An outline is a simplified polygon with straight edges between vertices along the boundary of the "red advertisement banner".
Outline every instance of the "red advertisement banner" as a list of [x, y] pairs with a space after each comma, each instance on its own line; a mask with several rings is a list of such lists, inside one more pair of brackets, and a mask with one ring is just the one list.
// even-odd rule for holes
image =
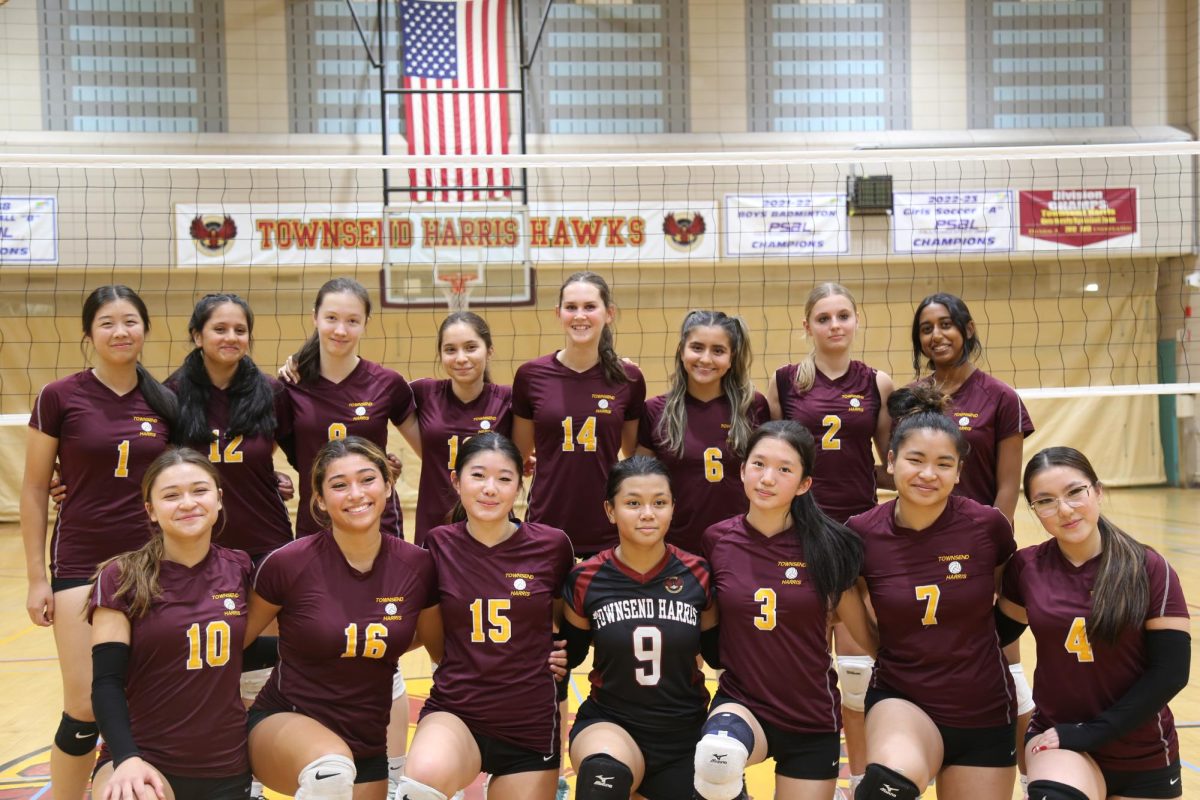
[[1075, 189], [1020, 191], [1020, 230], [1021, 236], [1073, 247], [1083, 247], [1105, 241], [1138, 234], [1137, 188], [1120, 188], [1116, 189]]

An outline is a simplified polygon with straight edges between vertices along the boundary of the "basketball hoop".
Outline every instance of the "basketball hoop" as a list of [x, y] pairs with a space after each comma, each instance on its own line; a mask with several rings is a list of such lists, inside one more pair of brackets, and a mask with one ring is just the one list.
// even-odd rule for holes
[[448, 307], [451, 311], [461, 311], [469, 308], [469, 295], [473, 284], [479, 276], [473, 273], [446, 273], [438, 275], [437, 280], [448, 284], [441, 290], [447, 301]]

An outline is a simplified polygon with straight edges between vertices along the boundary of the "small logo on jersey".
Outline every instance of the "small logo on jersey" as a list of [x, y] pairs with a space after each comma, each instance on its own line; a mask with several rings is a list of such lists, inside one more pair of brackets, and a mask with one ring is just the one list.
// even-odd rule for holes
[[148, 432], [152, 431], [153, 427], [150, 422], [142, 422], [140, 427], [142, 431]]
[[668, 244], [675, 250], [684, 252], [694, 249], [702, 241], [706, 228], [704, 217], [698, 212], [674, 212], [665, 216], [662, 229]]
[[851, 398], [849, 403], [852, 408], [861, 408], [862, 404], [861, 400], [857, 398]]
[[667, 592], [673, 594], [677, 594], [681, 592], [684, 587], [683, 580], [677, 576], [672, 576], [664, 579], [664, 587]]
[[600, 399], [597, 404], [598, 408], [605, 409], [609, 408], [609, 401], [606, 399]]
[[535, 576], [530, 573], [507, 572], [504, 577], [507, 579], [512, 579], [514, 588], [510, 591], [510, 595], [516, 597], [532, 597], [531, 593], [528, 589], [530, 583], [535, 580]]
[[230, 216], [214, 215], [195, 216], [188, 231], [198, 251], [206, 255], [213, 256], [225, 253], [231, 246], [238, 233], [235, 222]]
[[387, 615], [395, 615], [398, 609], [395, 603], [387, 603], [384, 609]]
[[944, 580], [964, 580], [969, 576], [964, 571], [966, 562], [970, 560], [970, 554], [963, 553], [938, 556], [938, 562], [946, 564], [947, 574]]
[[491, 428], [491, 421], [485, 419], [480, 422], [479, 426], [481, 430], [486, 431]]
[[401, 620], [405, 617], [399, 613], [400, 608], [398, 604], [405, 602], [405, 596], [396, 596], [394, 597], [376, 597], [375, 602], [383, 605], [383, 609], [384, 613], [383, 620], [388, 621]]
[[224, 607], [228, 610], [236, 610], [236, 605], [235, 601], [231, 598], [226, 598], [223, 603]]
[[798, 570], [794, 567], [788, 567], [785, 571], [785, 578], [791, 580], [797, 579], [798, 574]]
[[952, 575], [956, 575], [962, 572], [962, 566], [960, 562], [954, 561], [949, 564], [948, 569]]
[[139, 416], [135, 416], [131, 419], [135, 422], [140, 423], [138, 437], [157, 438], [157, 434], [153, 429], [153, 425], [159, 422], [158, 417]]
[[521, 591], [525, 590], [527, 587], [527, 583], [525, 579], [521, 578], [514, 579], [513, 585], [516, 590]]
[[374, 404], [371, 401], [361, 400], [359, 401], [352, 401], [347, 404], [350, 408], [354, 416], [352, 421], [370, 420], [369, 412]]
[[355, 414], [358, 416], [362, 416], [366, 414], [366, 408], [362, 406], [355, 407]]
[[970, 418], [963, 416], [958, 419], [958, 423], [960, 427], [967, 427], [970, 423]]

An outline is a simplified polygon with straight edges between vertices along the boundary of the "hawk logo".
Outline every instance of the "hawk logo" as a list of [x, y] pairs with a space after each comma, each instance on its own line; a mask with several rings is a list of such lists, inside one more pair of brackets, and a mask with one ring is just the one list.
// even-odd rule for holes
[[681, 592], [684, 587], [683, 580], [677, 576], [672, 576], [664, 579], [664, 588], [668, 593], [677, 594]]
[[227, 251], [232, 244], [238, 232], [235, 222], [230, 216], [211, 215], [195, 216], [192, 221], [189, 232], [197, 248], [201, 253], [212, 256], [220, 255]]
[[612, 783], [615, 777], [616, 776], [609, 776], [597, 775], [596, 780], [593, 785], [597, 787], [606, 788], [610, 789], [615, 788]]
[[706, 224], [703, 216], [699, 212], [694, 212], [690, 215], [678, 213], [667, 214], [664, 218], [662, 231], [667, 238], [667, 242], [675, 249], [681, 251], [688, 251], [694, 249], [702, 239], [706, 229]]

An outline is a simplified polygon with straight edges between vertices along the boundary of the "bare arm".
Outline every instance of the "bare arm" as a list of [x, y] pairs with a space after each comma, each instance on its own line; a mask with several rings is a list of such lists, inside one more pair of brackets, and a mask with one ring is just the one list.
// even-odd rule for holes
[[397, 427], [398, 431], [420, 459], [423, 456], [420, 437], [420, 430], [417, 415], [414, 411], [404, 419]]
[[249, 603], [247, 625], [243, 644], [243, 648], [251, 644], [261, 633], [271, 621], [275, 619], [282, 607], [268, 602], [256, 592], [252, 590]]
[[49, 489], [59, 445], [59, 440], [33, 428], [28, 428], [25, 467], [19, 504], [20, 524], [25, 553], [28, 588], [26, 611], [35, 625], [51, 626], [54, 615], [54, 600], [47, 574], [46, 553]]
[[867, 610], [864, 598], [867, 590], [864, 579], [859, 578], [857, 584], [843, 592], [835, 611], [834, 618], [846, 626], [855, 642], [860, 646], [872, 657], [876, 657], [879, 644], [878, 629]]
[[533, 420], [514, 415], [513, 419], [512, 440], [520, 451], [523, 460], [528, 460], [534, 451], [534, 427]]
[[888, 374], [878, 370], [876, 377], [876, 381], [881, 401], [881, 408], [878, 415], [876, 429], [873, 435], [873, 440], [880, 463], [876, 469], [876, 483], [879, 488], [888, 489], [895, 489], [894, 477], [888, 473], [886, 469], [887, 459], [893, 422], [887, 409], [887, 402], [894, 389], [893, 381]]
[[444, 657], [444, 631], [440, 605], [436, 605], [421, 611], [418, 617], [416, 634], [409, 649], [414, 649], [423, 645], [428, 653], [432, 663], [437, 664], [441, 662]]
[[1000, 611], [1011, 619], [1023, 624], [1028, 624], [1028, 617], [1026, 609], [1020, 606], [1004, 597], [999, 597], [997, 602]]
[[768, 383], [768, 390], [766, 396], [768, 402], [771, 420], [779, 420], [783, 418], [777, 383], [774, 372], [772, 373]]
[[997, 450], [996, 469], [997, 490], [994, 506], [1004, 514], [1011, 524], [1013, 523], [1020, 487], [1023, 438], [1021, 434], [1016, 434], [1001, 441]]
[[637, 441], [639, 424], [639, 420], [627, 420], [623, 423], [621, 438], [621, 452], [623, 458], [627, 458], [635, 454], [638, 446]]

